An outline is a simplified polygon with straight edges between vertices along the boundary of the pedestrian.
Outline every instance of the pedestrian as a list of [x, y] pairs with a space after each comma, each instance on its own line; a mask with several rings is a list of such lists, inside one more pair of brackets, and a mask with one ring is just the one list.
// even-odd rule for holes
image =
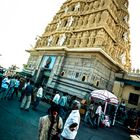
[[43, 96], [43, 87], [41, 86], [40, 85], [36, 95], [36, 99], [34, 103], [33, 104], [33, 110], [37, 110], [36, 109], [40, 102]]
[[67, 98], [68, 93], [63, 93], [63, 97], [62, 95], [59, 101], [60, 115], [64, 120], [66, 116], [66, 109], [68, 97]]
[[55, 93], [55, 97], [54, 95], [52, 102], [58, 105], [59, 104], [60, 96], [58, 92], [56, 95]]
[[6, 93], [5, 99], [9, 99], [8, 100], [12, 98], [12, 95], [14, 91], [15, 85], [16, 80], [14, 76], [10, 78], [10, 83], [7, 94]]
[[25, 91], [25, 95], [23, 99], [21, 104], [20, 109], [24, 109], [25, 107], [25, 111], [29, 111], [29, 109], [31, 101], [31, 96], [33, 93], [33, 81], [29, 81], [31, 82], [26, 86], [24, 93]]
[[22, 101], [25, 95], [25, 90], [27, 85], [30, 84], [30, 80], [29, 79], [25, 79], [27, 80], [22, 82], [21, 93], [19, 100], [19, 102], [23, 102]]
[[8, 91], [8, 90], [10, 83], [10, 76], [6, 77], [2, 80], [2, 82], [0, 92], [0, 98], [2, 101], [5, 97]]
[[63, 121], [61, 117], [59, 115], [59, 108], [60, 107], [56, 106], [55, 107], [51, 109], [51, 113], [48, 115], [46, 115], [40, 118], [39, 121], [39, 140], [60, 140], [60, 134], [63, 127]]
[[11, 96], [12, 99], [14, 95], [16, 92], [16, 97], [18, 97], [19, 87], [20, 84], [19, 77], [16, 76], [15, 79], [15, 83], [14, 90]]
[[97, 129], [100, 123], [101, 116], [102, 112], [102, 103], [100, 101], [99, 104], [96, 110], [94, 119], [95, 121], [93, 122], [96, 122], [96, 127]]
[[60, 96], [58, 92], [57, 95], [56, 93], [51, 102], [51, 106], [50, 107], [47, 111], [48, 115], [50, 112], [51, 108], [56, 107], [54, 106], [58, 106], [60, 98]]
[[90, 123], [93, 128], [95, 126], [94, 121], [94, 119], [93, 119], [95, 115], [94, 110], [94, 102], [92, 101], [88, 108], [86, 112], [85, 117], [84, 119], [85, 123]]
[[62, 131], [61, 135], [63, 138], [63, 140], [74, 140], [77, 134], [79, 128], [80, 120], [80, 112], [79, 112], [81, 105], [79, 101], [75, 100], [74, 102], [73, 100], [72, 109], [72, 110], [67, 119], [64, 125], [63, 131]]

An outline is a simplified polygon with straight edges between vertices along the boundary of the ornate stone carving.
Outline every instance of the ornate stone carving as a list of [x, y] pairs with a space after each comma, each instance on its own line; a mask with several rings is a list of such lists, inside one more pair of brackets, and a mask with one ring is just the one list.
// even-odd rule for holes
[[83, 22], [83, 26], [86, 26], [87, 25], [89, 16], [87, 16], [89, 15], [85, 16]]
[[89, 32], [87, 31], [83, 33], [82, 41], [81, 46], [82, 47], [87, 47], [88, 42]]
[[123, 19], [127, 24], [128, 22], [128, 15], [126, 15]]
[[96, 36], [95, 39], [95, 44], [94, 45], [102, 46], [104, 42], [104, 33], [105, 35], [104, 29], [102, 29], [98, 31]]
[[96, 34], [96, 31], [92, 31], [90, 35], [89, 40], [88, 47], [94, 47], [95, 38]]
[[99, 5], [99, 1], [95, 1], [93, 5], [93, 7], [96, 11], [98, 9]]
[[84, 11], [82, 12], [87, 12], [89, 9], [89, 5], [87, 3], [84, 8]]
[[120, 57], [121, 61], [121, 62], [124, 66], [126, 63], [126, 52], [123, 52]]
[[88, 19], [88, 24], [89, 28], [91, 25], [92, 27], [95, 20], [95, 14], [90, 14], [89, 18]]
[[76, 42], [75, 46], [78, 47], [79, 47], [81, 43], [81, 39], [82, 33], [78, 33], [76, 40]]
[[[128, 4], [126, 0], [91, 0], [77, 1], [79, 0], [69, 0], [62, 6], [60, 10], [53, 19], [53, 22], [46, 27], [45, 31], [45, 35], [47, 36], [51, 34], [53, 34], [53, 39], [52, 36], [51, 36], [36, 43], [36, 47], [40, 47], [45, 46], [45, 44], [48, 46], [63, 46], [65, 42], [65, 46], [73, 48], [76, 47], [98, 47], [104, 49], [106, 53], [107, 53], [113, 58], [117, 58], [113, 60], [120, 62], [118, 63], [122, 64], [122, 63], [119, 58], [121, 54], [123, 49], [128, 47], [129, 39], [129, 31], [127, 31], [127, 28], [129, 28], [128, 23], [129, 14], [125, 11], [125, 7], [128, 8]], [[129, 54], [129, 50], [126, 54], [126, 63], [130, 64], [129, 59], [130, 61]], [[120, 44], [118, 46], [114, 45], [116, 43]], [[60, 37], [55, 38], [57, 37], [55, 36], [60, 35]]]
[[100, 5], [101, 8], [105, 6], [105, 1], [103, 0], [101, 0]]
[[59, 22], [57, 24], [57, 28], [58, 30], [61, 26], [62, 21], [60, 19]]
[[97, 13], [95, 17], [95, 23], [99, 23], [99, 22], [101, 18], [100, 13]]
[[47, 46], [50, 46], [53, 38], [54, 37], [50, 36], [48, 37]]
[[90, 11], [94, 10], [93, 9], [93, 3], [90, 3], [89, 8]]
[[70, 47], [72, 47], [73, 48], [75, 44], [75, 35], [73, 34], [70, 39]]
[[58, 46], [62, 46], [64, 43], [66, 39], [66, 35], [64, 34], [62, 34], [59, 39], [58, 44]]
[[75, 6], [75, 10], [77, 13], [80, 9], [80, 5], [81, 7], [80, 2], [78, 2]]
[[125, 8], [128, 8], [128, 3], [127, 2], [124, 4]]
[[78, 21], [78, 26], [82, 26], [83, 22], [82, 17], [80, 17]]
[[106, 10], [102, 12], [101, 17], [101, 22], [106, 22], [109, 16], [109, 14]]
[[72, 16], [68, 18], [67, 28], [68, 26], [69, 28], [72, 24], [74, 20], [74, 18]]
[[67, 13], [69, 9], [67, 5], [64, 10], [65, 12], [66, 13]]
[[123, 37], [124, 41], [128, 41], [128, 33], [126, 31], [124, 34], [123, 32]]

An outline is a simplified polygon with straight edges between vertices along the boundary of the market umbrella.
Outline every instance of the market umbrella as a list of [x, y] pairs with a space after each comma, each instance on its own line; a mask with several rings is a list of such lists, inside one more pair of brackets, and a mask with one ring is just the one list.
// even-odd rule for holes
[[119, 102], [117, 97], [112, 93], [106, 90], [95, 90], [91, 92], [91, 97], [99, 99], [105, 101], [104, 114], [106, 113], [107, 105], [109, 103], [117, 105]]
[[95, 90], [91, 92], [91, 97], [103, 100], [109, 102], [113, 104], [118, 104], [118, 98], [112, 93], [106, 90]]
[[[95, 90], [91, 92], [91, 97], [99, 99], [105, 101], [104, 114], [106, 113], [107, 105], [109, 103], [116, 105], [118, 105], [119, 102], [117, 97], [112, 93], [106, 90]], [[117, 109], [116, 109], [113, 121], [113, 125], [114, 125], [116, 116], [116, 113]]]

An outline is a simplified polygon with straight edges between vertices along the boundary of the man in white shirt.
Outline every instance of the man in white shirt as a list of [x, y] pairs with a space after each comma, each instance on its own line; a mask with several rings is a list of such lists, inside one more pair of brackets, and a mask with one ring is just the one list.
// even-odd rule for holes
[[99, 106], [98, 106], [96, 111], [95, 114], [96, 123], [96, 127], [98, 127], [100, 122], [100, 119], [102, 111], [102, 106], [101, 102], [99, 102]]
[[72, 109], [72, 110], [66, 121], [62, 132], [61, 135], [63, 138], [63, 140], [74, 140], [77, 134], [78, 128], [79, 130], [80, 119], [80, 115], [79, 110], [81, 106], [80, 102], [76, 100], [74, 102], [73, 100]]
[[36, 97], [36, 101], [34, 103], [33, 110], [37, 110], [36, 109], [40, 102], [43, 96], [43, 90], [42, 86], [40, 86], [37, 92]]

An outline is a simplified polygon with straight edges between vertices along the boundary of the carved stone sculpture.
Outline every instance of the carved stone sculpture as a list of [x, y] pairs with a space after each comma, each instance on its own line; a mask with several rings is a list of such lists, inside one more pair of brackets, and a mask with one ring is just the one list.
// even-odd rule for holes
[[58, 44], [58, 46], [62, 46], [64, 42], [66, 39], [66, 35], [64, 34], [62, 34], [59, 39]]
[[102, 29], [98, 31], [96, 36], [95, 39], [95, 44], [94, 45], [102, 46], [104, 41], [104, 30]]

